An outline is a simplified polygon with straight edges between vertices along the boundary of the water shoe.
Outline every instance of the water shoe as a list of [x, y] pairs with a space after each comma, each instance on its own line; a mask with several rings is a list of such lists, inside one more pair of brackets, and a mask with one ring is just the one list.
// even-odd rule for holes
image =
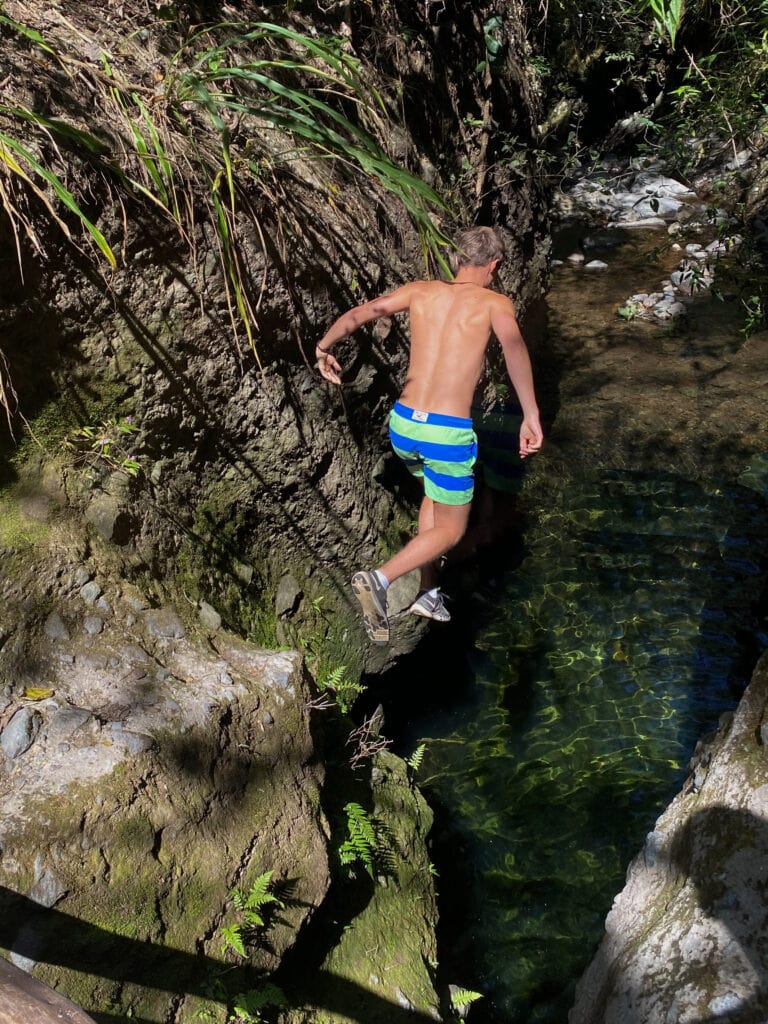
[[435, 596], [428, 591], [426, 591], [418, 597], [408, 609], [410, 613], [426, 618], [432, 619], [439, 622], [448, 622], [452, 619], [450, 613], [445, 605], [442, 594], [439, 591]]
[[387, 610], [387, 600], [386, 589], [379, 581], [374, 572], [366, 571], [359, 571], [354, 574], [351, 580], [352, 589], [362, 608], [364, 626], [368, 637], [372, 643], [379, 645], [387, 645], [390, 637]]

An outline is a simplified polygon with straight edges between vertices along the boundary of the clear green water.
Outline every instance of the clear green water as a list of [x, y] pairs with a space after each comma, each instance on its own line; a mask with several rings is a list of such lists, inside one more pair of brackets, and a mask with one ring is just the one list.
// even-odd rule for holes
[[472, 684], [465, 700], [411, 724], [411, 744], [418, 735], [430, 741], [422, 780], [430, 797], [442, 807], [436, 847], [446, 919], [443, 965], [456, 982], [488, 993], [472, 1010], [473, 1020], [565, 1023], [575, 980], [588, 963], [628, 864], [681, 779], [697, 738], [716, 724], [719, 714], [733, 707], [754, 659], [758, 607], [763, 583], [761, 562], [768, 556], [766, 504], [754, 492], [738, 487], [708, 487], [683, 480], [613, 472], [572, 482], [557, 507], [539, 510], [523, 564], [487, 593], [469, 662]]
[[[653, 290], [665, 270], [647, 261], [645, 249], [665, 239], [637, 239], [606, 256], [612, 271], [588, 279], [568, 266], [556, 278], [549, 298], [547, 387], [557, 398], [550, 444], [568, 464], [570, 476], [540, 500], [530, 491], [524, 557], [516, 568], [500, 553], [493, 579], [455, 607], [451, 627], [433, 627], [420, 661], [406, 663], [377, 693], [406, 754], [425, 738], [429, 748], [419, 779], [437, 813], [433, 847], [441, 899], [440, 979], [485, 993], [470, 1011], [470, 1024], [566, 1024], [576, 981], [591, 960], [614, 896], [622, 889], [627, 866], [680, 784], [696, 741], [736, 704], [764, 644], [765, 569], [768, 562], [768, 509], [760, 493], [768, 460], [747, 489], [732, 482], [745, 468], [740, 442], [761, 436], [764, 403], [758, 401], [749, 415], [737, 412], [746, 388], [727, 369], [768, 339], [753, 339], [746, 348], [732, 309], [703, 296], [684, 324], [671, 329], [618, 322], [615, 310], [632, 290]], [[591, 437], [603, 468], [591, 468], [577, 430], [586, 423], [568, 410], [591, 405], [612, 410]], [[664, 445], [643, 438], [637, 414], [650, 409], [664, 429], [677, 415], [675, 433]], [[757, 390], [766, 361], [756, 358], [748, 385]], [[634, 450], [623, 450], [616, 437], [634, 438]]]

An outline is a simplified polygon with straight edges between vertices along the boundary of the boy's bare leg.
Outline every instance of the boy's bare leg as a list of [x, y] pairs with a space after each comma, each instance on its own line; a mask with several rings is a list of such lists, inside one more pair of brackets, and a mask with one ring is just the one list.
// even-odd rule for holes
[[[434, 528], [434, 501], [425, 496], [421, 504], [418, 520], [418, 532], [422, 534]], [[438, 576], [438, 561], [433, 561], [421, 567], [420, 592], [429, 590], [437, 586]]]
[[424, 498], [419, 515], [419, 533], [398, 553], [380, 567], [380, 571], [390, 583], [410, 571], [417, 568], [422, 569], [422, 589], [429, 589], [434, 583], [424, 586], [425, 578], [429, 580], [429, 572], [436, 573], [435, 562], [461, 539], [467, 527], [471, 503], [460, 505], [447, 505]]

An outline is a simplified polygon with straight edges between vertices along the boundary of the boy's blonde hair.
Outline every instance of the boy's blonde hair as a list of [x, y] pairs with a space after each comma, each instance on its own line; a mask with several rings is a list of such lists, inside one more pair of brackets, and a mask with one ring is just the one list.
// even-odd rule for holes
[[474, 227], [461, 231], [454, 242], [455, 250], [451, 255], [451, 263], [454, 273], [463, 266], [484, 266], [495, 260], [502, 260], [506, 253], [506, 245], [500, 234], [496, 229], [489, 227]]

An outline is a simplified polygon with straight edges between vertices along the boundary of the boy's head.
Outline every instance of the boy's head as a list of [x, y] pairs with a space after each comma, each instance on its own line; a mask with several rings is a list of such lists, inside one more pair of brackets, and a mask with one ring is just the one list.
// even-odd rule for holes
[[451, 255], [452, 270], [456, 273], [461, 267], [476, 266], [485, 266], [494, 261], [501, 261], [506, 253], [506, 246], [499, 232], [490, 227], [474, 227], [461, 231], [455, 241], [454, 251]]

